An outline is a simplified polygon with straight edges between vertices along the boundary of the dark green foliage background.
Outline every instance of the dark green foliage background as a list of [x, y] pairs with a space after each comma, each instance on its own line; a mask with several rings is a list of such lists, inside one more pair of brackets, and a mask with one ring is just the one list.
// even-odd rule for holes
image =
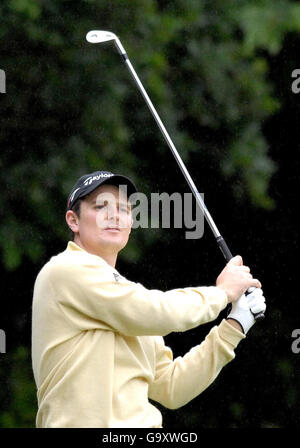
[[[185, 180], [112, 43], [92, 46], [85, 41], [85, 34], [92, 29], [108, 29], [118, 35], [200, 191], [204, 192], [207, 205], [233, 252], [240, 253], [261, 282], [269, 305], [265, 322], [256, 326], [238, 348], [236, 359], [226, 367], [212, 386], [185, 407], [172, 412], [162, 408], [165, 428], [244, 427], [283, 427], [299, 425], [299, 356], [291, 351], [292, 330], [299, 327], [298, 254], [299, 128], [300, 97], [291, 90], [293, 70], [300, 67], [300, 5], [292, 1], [176, 0], [172, 1], [136, 0], [101, 1], [97, 0], [3, 0], [0, 5], [0, 68], [6, 72], [6, 94], [1, 94], [0, 159], [0, 211], [1, 299], [0, 326], [6, 332], [7, 354], [0, 354], [0, 427], [33, 427], [36, 413], [36, 395], [30, 360], [31, 302], [35, 276], [43, 264], [54, 254], [64, 249], [69, 236], [64, 220], [66, 198], [78, 175], [98, 169], [110, 169], [132, 177], [142, 192], [188, 192]], [[136, 229], [129, 245], [120, 255], [118, 268], [124, 275], [151, 288], [169, 289], [183, 286], [213, 284], [224, 263], [207, 225], [202, 239], [185, 240], [185, 229]], [[195, 330], [165, 337], [177, 357], [204, 339], [212, 323]]]

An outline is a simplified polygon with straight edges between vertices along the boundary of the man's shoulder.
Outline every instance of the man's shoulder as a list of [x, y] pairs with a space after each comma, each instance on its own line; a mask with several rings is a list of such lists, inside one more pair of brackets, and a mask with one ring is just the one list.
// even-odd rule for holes
[[74, 250], [70, 249], [70, 244], [68, 247], [63, 251], [51, 257], [44, 265], [39, 272], [38, 277], [43, 277], [64, 276], [67, 272], [74, 271], [82, 266], [87, 265], [95, 266], [105, 268], [106, 264], [104, 260], [94, 255], [82, 250]]

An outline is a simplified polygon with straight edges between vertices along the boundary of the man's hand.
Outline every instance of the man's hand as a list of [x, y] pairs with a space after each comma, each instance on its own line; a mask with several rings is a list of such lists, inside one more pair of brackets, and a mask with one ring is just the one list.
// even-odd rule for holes
[[243, 265], [242, 257], [236, 256], [231, 259], [227, 264], [218, 277], [215, 285], [222, 289], [227, 295], [229, 303], [233, 302], [239, 299], [250, 287], [261, 288], [261, 284], [258, 279], [253, 279], [249, 267]]
[[234, 321], [239, 323], [241, 327], [243, 332], [246, 334], [256, 321], [255, 322], [254, 314], [259, 313], [264, 313], [266, 309], [265, 299], [263, 293], [261, 289], [256, 289], [246, 296], [242, 295], [239, 299], [232, 304], [232, 308], [227, 318], [232, 325]]

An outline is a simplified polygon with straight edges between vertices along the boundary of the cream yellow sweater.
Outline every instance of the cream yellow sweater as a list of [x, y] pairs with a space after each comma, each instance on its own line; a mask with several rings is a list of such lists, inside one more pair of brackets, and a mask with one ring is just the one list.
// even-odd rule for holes
[[164, 343], [163, 336], [173, 332], [182, 332], [214, 319], [227, 304], [226, 294], [217, 287], [201, 287], [178, 289], [165, 292], [148, 289], [123, 277], [100, 257], [88, 253], [70, 241], [66, 250], [50, 260], [41, 270], [35, 282], [32, 312], [32, 358], [34, 377], [37, 385], [38, 411], [36, 421], [37, 427], [119, 427], [162, 427], [162, 417], [160, 411], [149, 402], [148, 398], [158, 402], [168, 408], [178, 408], [193, 399], [212, 383], [224, 365], [234, 358], [234, 349], [245, 336], [224, 320], [212, 329], [204, 341], [190, 350], [185, 356], [173, 359], [172, 352]]

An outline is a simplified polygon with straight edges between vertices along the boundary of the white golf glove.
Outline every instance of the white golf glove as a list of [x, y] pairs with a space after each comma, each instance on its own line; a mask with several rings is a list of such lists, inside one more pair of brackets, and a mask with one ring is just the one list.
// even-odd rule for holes
[[264, 313], [266, 309], [265, 298], [263, 295], [263, 291], [259, 288], [255, 288], [251, 293], [246, 296], [245, 294], [241, 296], [238, 300], [232, 303], [232, 308], [227, 318], [231, 318], [237, 321], [242, 327], [245, 334], [246, 334], [256, 321], [255, 322], [254, 314], [260, 313]]

